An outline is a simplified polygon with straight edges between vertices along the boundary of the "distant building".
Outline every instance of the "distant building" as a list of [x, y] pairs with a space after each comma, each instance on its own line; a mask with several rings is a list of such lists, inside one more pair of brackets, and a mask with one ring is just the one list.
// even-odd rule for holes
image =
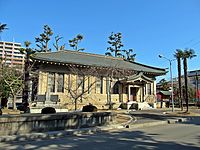
[[21, 48], [21, 44], [20, 43], [10, 42], [0, 41], [0, 59], [6, 63], [7, 64], [11, 66], [16, 66], [20, 68], [23, 68], [24, 64], [25, 55], [21, 54], [19, 50]]
[[198, 98], [199, 100], [200, 96], [200, 70], [192, 70], [194, 71], [189, 71], [188, 74], [188, 79], [190, 84], [195, 88], [196, 94], [196, 98]]
[[[187, 74], [188, 80], [188, 86], [194, 90], [195, 91], [195, 95], [193, 96], [194, 100], [196, 98], [198, 100], [200, 100], [200, 70], [194, 70], [192, 71], [188, 71], [188, 76]], [[159, 83], [158, 83], [156, 88], [157, 92], [158, 93], [163, 90], [167, 90], [165, 89], [163, 89], [163, 84]], [[177, 89], [178, 87], [178, 77], [174, 78], [173, 79], [173, 85], [174, 89]], [[166, 83], [165, 87], [169, 88], [168, 91], [170, 91], [171, 87], [171, 81], [166, 81]], [[184, 75], [182, 75], [181, 78], [182, 88], [185, 85], [184, 80]], [[176, 94], [179, 94], [174, 91], [174, 97], [175, 99], [178, 95]]]

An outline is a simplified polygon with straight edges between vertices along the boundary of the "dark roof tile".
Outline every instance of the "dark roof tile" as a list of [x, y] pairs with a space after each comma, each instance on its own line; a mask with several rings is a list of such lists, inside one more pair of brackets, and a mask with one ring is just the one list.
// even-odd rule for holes
[[66, 50], [62, 50], [64, 51], [50, 52], [46, 52], [36, 53], [34, 57], [34, 59], [38, 60], [54, 62], [72, 64], [76, 64], [93, 66], [102, 67], [112, 67], [131, 70], [138, 71], [140, 71], [157, 74], [159, 75], [161, 74], [165, 74], [166, 72], [166, 70], [164, 69], [153, 67], [145, 65], [139, 63], [133, 62], [124, 61], [122, 58], [118, 58], [102, 55], [88, 53], [82, 52], [72, 51]]

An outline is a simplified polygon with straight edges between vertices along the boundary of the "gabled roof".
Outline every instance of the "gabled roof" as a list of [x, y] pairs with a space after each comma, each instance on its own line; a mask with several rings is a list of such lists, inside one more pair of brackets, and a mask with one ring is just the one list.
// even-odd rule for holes
[[162, 93], [163, 95], [170, 96], [171, 94], [171, 92], [169, 91], [160, 91], [157, 93]]
[[94, 54], [82, 52], [66, 50], [62, 50], [64, 51], [50, 52], [43, 52], [37, 53], [35, 54], [33, 59], [37, 61], [43, 61], [60, 63], [67, 64], [73, 64], [90, 66], [103, 67], [113, 68], [117, 68], [131, 70], [141, 72], [150, 73], [156, 75], [161, 75], [166, 74], [166, 70], [164, 69], [154, 67], [145, 65], [139, 63], [126, 61], [121, 58], [117, 58], [109, 56]]
[[123, 81], [130, 82], [134, 82], [138, 80], [147, 82], [151, 82], [154, 80], [144, 75], [143, 72], [139, 72], [141, 73], [130, 76], [126, 79], [120, 80]]

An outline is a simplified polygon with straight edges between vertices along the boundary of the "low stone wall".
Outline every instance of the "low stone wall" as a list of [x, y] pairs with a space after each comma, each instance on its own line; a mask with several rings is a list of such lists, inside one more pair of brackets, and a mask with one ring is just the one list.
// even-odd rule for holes
[[[32, 107], [34, 108], [30, 108], [30, 113], [41, 113], [42, 108], [38, 108]], [[64, 112], [68, 112], [68, 109], [63, 109], [55, 108], [55, 109], [57, 113]], [[43, 106], [43, 108], [44, 108], [44, 107]]]
[[114, 121], [116, 116], [116, 114], [112, 112], [99, 112], [91, 113], [75, 112], [73, 113], [66, 113], [46, 114], [33, 114], [13, 115], [6, 115], [0, 116], [0, 136], [6, 135], [10, 135], [23, 134], [35, 132], [43, 132], [61, 130], [69, 129], [88, 128], [86, 127], [102, 126], [108, 124]]

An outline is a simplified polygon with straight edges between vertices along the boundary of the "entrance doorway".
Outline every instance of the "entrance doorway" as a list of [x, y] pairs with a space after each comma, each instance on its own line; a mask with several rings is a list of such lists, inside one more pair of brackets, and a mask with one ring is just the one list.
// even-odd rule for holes
[[129, 100], [132, 101], [136, 101], [137, 89], [136, 87], [130, 87]]

